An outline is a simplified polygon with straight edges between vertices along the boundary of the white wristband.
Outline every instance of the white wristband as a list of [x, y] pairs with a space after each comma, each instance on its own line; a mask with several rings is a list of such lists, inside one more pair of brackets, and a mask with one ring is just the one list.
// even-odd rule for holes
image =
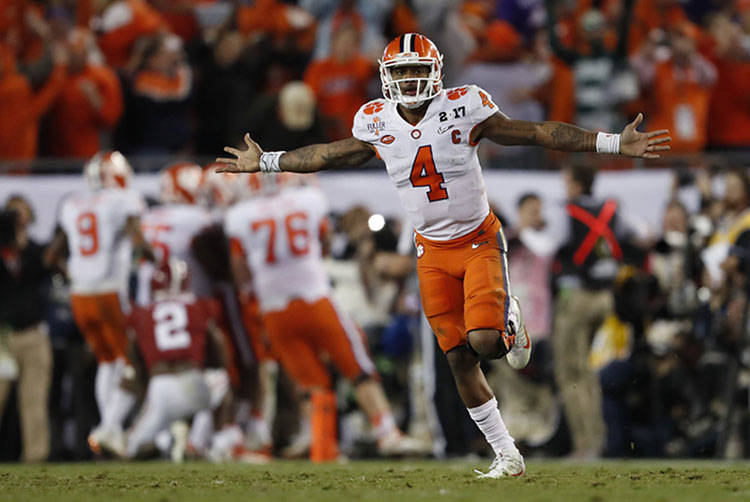
[[279, 160], [281, 156], [286, 151], [276, 151], [274, 152], [264, 152], [260, 157], [259, 162], [260, 172], [281, 172], [281, 169], [279, 165]]
[[596, 139], [596, 149], [597, 153], [614, 154], [620, 154], [620, 134], [615, 134], [599, 132]]

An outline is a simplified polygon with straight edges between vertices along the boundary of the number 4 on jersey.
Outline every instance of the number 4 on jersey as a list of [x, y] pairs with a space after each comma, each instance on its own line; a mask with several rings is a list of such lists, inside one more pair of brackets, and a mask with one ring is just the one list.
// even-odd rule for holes
[[412, 167], [410, 178], [411, 183], [415, 187], [429, 187], [427, 194], [429, 201], [432, 202], [448, 199], [448, 193], [443, 184], [445, 182], [443, 174], [437, 171], [434, 161], [431, 146], [425, 145], [419, 148]]

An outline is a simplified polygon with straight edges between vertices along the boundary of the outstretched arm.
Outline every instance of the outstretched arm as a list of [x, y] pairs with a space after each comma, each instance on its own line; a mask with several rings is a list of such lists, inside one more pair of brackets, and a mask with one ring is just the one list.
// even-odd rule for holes
[[[367, 143], [353, 137], [346, 139], [325, 144], [314, 144], [285, 152], [278, 157], [278, 167], [283, 171], [302, 173], [309, 173], [336, 167], [350, 167], [360, 165], [371, 159], [375, 155], [372, 146]], [[237, 158], [216, 158], [217, 162], [223, 165], [215, 171], [232, 173], [253, 172], [261, 171], [261, 157], [264, 153], [260, 147], [246, 134], [245, 139], [248, 149], [243, 151], [229, 146], [223, 149]]]
[[[484, 137], [502, 145], [537, 145], [552, 149], [573, 152], [597, 152], [597, 133], [586, 130], [571, 124], [550, 121], [542, 122], [533, 122], [511, 119], [500, 113], [496, 113], [481, 123], [472, 131], [471, 140], [473, 144]], [[611, 152], [635, 157], [658, 158], [659, 154], [654, 152], [670, 150], [670, 145], [664, 145], [672, 139], [666, 135], [669, 130], [661, 130], [645, 133], [636, 130], [644, 118], [640, 112], [634, 121], [625, 126], [620, 136], [619, 152]]]

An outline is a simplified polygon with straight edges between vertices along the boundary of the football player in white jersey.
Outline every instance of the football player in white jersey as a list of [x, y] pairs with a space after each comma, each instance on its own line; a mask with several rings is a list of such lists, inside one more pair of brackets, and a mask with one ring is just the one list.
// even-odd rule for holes
[[220, 158], [223, 172], [289, 171], [302, 173], [363, 164], [377, 154], [382, 159], [416, 231], [417, 268], [424, 311], [449, 362], [459, 392], [471, 415], [497, 455], [485, 477], [521, 476], [526, 466], [499, 414], [495, 398], [479, 366], [479, 359], [505, 356], [512, 367], [523, 368], [529, 360], [531, 342], [524, 328], [517, 300], [510, 295], [507, 273], [505, 240], [496, 217], [490, 212], [475, 146], [484, 138], [503, 145], [534, 145], [571, 152], [599, 152], [654, 159], [670, 146], [666, 130], [643, 133], [636, 130], [644, 117], [640, 114], [618, 134], [598, 133], [560, 122], [531, 122], [511, 119], [499, 110], [487, 92], [473, 85], [443, 90], [442, 55], [427, 37], [412, 32], [398, 37], [388, 44], [379, 65], [384, 98], [365, 103], [354, 118], [353, 137], [327, 144], [312, 145], [287, 152], [265, 152], [246, 134], [247, 149], [224, 148], [236, 158]]
[[101, 421], [88, 438], [93, 451], [98, 452], [102, 443], [118, 430], [133, 402], [133, 396], [121, 389], [119, 383], [128, 366], [127, 355], [126, 319], [123, 307], [127, 307], [127, 287], [131, 261], [134, 250], [150, 256], [150, 249], [140, 230], [140, 216], [146, 207], [139, 194], [128, 189], [132, 168], [126, 159], [119, 151], [97, 153], [84, 167], [84, 176], [91, 190], [66, 197], [61, 207], [60, 216], [61, 231], [57, 233], [48, 252], [48, 260], [55, 263], [67, 247], [69, 254], [66, 270], [71, 282], [71, 305], [75, 322], [97, 358], [98, 368], [95, 383], [95, 394]]
[[[160, 197], [161, 205], [149, 209], [141, 218], [141, 227], [145, 237], [152, 247], [157, 262], [154, 266], [159, 267], [173, 258], [188, 264], [188, 290], [197, 297], [205, 297], [211, 295], [210, 282], [202, 268], [195, 258], [191, 249], [192, 242], [198, 234], [212, 223], [212, 219], [207, 209], [197, 204], [203, 178], [203, 170], [199, 165], [186, 162], [178, 162], [167, 167], [160, 175]], [[136, 302], [144, 304], [149, 301], [150, 294], [147, 290], [150, 281], [139, 281]], [[143, 266], [146, 270], [152, 265]], [[147, 271], [143, 274], [150, 276]]]
[[[262, 322], [272, 352], [295, 382], [312, 394], [312, 423], [324, 423], [326, 414], [334, 416], [330, 423], [335, 424], [335, 399], [332, 392], [332, 380], [322, 354], [326, 354], [339, 373], [353, 383], [358, 402], [372, 425], [379, 453], [383, 455], [425, 453], [426, 447], [419, 441], [405, 435], [399, 430], [379, 381], [377, 371], [367, 349], [364, 334], [349, 317], [339, 310], [331, 297], [331, 290], [322, 257], [328, 226], [327, 220], [328, 206], [325, 197], [318, 187], [296, 183], [299, 178], [288, 174], [274, 176], [253, 175], [250, 179], [262, 194], [234, 205], [227, 213], [225, 221], [226, 232], [231, 241], [233, 269], [238, 280], [252, 281], [252, 288], [258, 298]], [[335, 445], [335, 438], [326, 437], [325, 428], [312, 427], [312, 459], [316, 460], [316, 447], [322, 444]]]

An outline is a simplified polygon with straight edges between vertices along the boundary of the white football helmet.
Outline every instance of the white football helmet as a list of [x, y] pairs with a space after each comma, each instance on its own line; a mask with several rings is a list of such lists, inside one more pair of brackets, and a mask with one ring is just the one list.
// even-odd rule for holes
[[160, 178], [160, 195], [162, 202], [169, 203], [178, 203], [193, 204], [197, 203], [203, 177], [203, 170], [199, 165], [188, 162], [179, 162], [171, 165], [162, 171]]
[[118, 151], [102, 151], [94, 155], [84, 166], [84, 176], [91, 189], [97, 190], [104, 188], [129, 188], [133, 170], [130, 164], [124, 156]]

